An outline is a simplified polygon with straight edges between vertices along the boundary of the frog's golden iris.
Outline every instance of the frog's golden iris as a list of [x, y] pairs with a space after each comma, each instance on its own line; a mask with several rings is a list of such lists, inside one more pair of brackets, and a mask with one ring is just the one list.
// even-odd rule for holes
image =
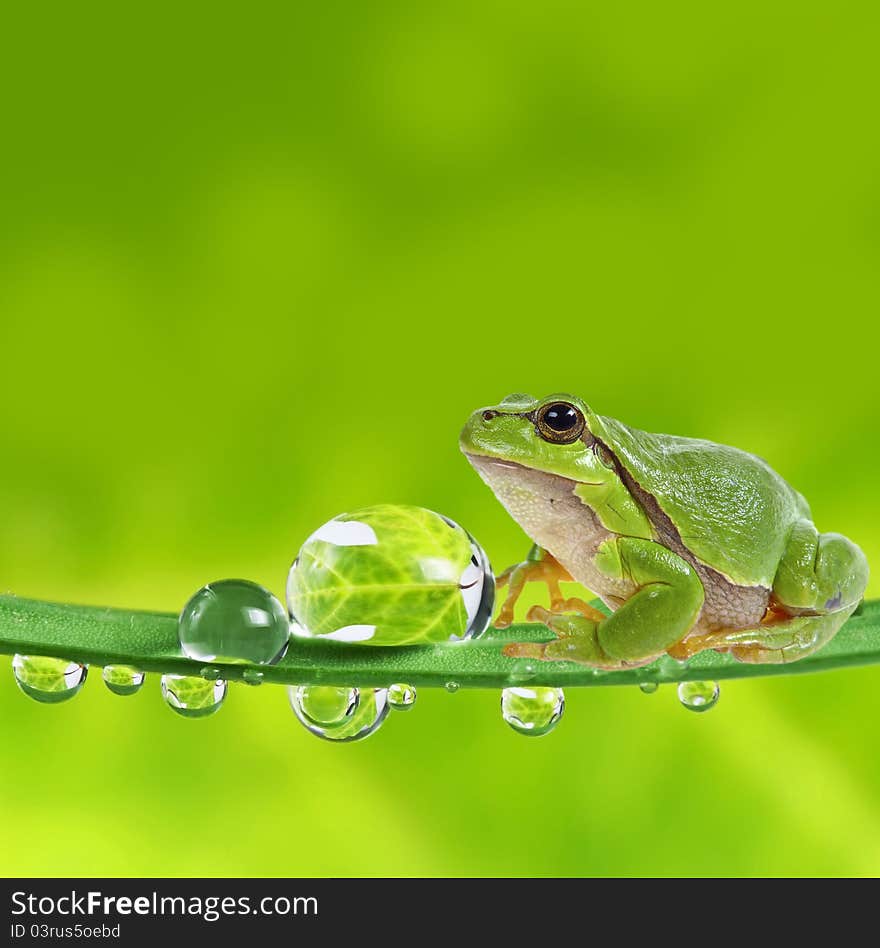
[[554, 402], [542, 407], [535, 415], [535, 420], [539, 433], [544, 440], [555, 443], [564, 444], [573, 442], [580, 438], [585, 428], [585, 421], [583, 413], [574, 405], [564, 402]]

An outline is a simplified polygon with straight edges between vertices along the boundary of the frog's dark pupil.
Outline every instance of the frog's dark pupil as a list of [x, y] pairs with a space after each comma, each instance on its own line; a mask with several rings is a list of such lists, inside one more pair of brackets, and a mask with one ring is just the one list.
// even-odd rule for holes
[[562, 404], [553, 404], [546, 411], [543, 419], [545, 424], [554, 431], [561, 432], [566, 432], [573, 428], [577, 423], [578, 417], [576, 411], [570, 405]]

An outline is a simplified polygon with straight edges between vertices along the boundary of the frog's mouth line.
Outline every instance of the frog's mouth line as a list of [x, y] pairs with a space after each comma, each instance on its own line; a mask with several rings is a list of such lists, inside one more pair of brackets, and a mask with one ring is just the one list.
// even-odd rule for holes
[[572, 478], [549, 471], [527, 466], [514, 461], [504, 460], [488, 455], [479, 454], [468, 451], [464, 451], [465, 456], [472, 465], [479, 471], [480, 465], [492, 468], [504, 468], [512, 470], [520, 470], [532, 473], [537, 473], [586, 486], [602, 486], [601, 482], [576, 481]]

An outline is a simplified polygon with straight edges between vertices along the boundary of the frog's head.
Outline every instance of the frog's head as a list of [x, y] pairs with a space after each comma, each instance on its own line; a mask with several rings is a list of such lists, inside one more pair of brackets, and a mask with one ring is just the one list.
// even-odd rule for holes
[[489, 482], [495, 473], [508, 479], [518, 467], [563, 477], [569, 480], [599, 486], [616, 478], [608, 453], [597, 442], [594, 431], [602, 431], [599, 420], [583, 401], [575, 396], [557, 393], [539, 400], [527, 395], [517, 394], [508, 396], [499, 405], [479, 409], [471, 415], [460, 436], [461, 449], [483, 477]]

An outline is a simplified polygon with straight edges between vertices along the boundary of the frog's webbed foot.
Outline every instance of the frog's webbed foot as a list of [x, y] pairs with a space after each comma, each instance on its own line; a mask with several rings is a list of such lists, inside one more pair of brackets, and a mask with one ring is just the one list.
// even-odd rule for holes
[[598, 668], [613, 669], [628, 667], [634, 663], [622, 661], [607, 654], [600, 644], [598, 634], [599, 622], [605, 618], [599, 611], [579, 600], [564, 600], [560, 603], [565, 609], [575, 610], [571, 603], [584, 607], [586, 611], [576, 615], [562, 614], [537, 606], [531, 607], [527, 617], [529, 621], [541, 622], [557, 635], [557, 640], [546, 643], [512, 643], [505, 646], [503, 652], [504, 656], [530, 658], [546, 661], [567, 660]]
[[554, 557], [539, 547], [534, 546], [525, 560], [508, 568], [496, 577], [496, 588], [508, 587], [508, 593], [494, 626], [500, 629], [508, 627], [513, 621], [515, 608], [525, 585], [530, 582], [544, 582], [547, 586], [550, 598], [551, 610], [562, 611], [563, 604], [576, 601], [563, 598], [559, 583], [565, 581], [571, 581], [572, 577]]

